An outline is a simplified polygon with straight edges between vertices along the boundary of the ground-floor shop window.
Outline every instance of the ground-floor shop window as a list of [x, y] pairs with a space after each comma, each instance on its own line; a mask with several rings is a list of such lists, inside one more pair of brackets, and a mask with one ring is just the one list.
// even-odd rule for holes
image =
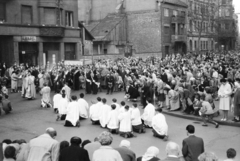
[[75, 43], [65, 43], [65, 60], [76, 60], [76, 53], [75, 49], [76, 45]]

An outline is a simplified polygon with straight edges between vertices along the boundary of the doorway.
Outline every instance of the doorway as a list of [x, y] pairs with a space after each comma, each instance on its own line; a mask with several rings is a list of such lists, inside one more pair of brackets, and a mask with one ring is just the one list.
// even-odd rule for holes
[[28, 64], [30, 66], [37, 66], [38, 64], [38, 43], [19, 43], [19, 62], [21, 63]]

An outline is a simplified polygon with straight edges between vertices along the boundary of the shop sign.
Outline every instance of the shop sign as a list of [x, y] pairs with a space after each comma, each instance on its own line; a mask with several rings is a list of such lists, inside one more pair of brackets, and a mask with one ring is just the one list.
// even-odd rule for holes
[[36, 42], [37, 40], [36, 36], [22, 36], [22, 39], [21, 40], [25, 42]]

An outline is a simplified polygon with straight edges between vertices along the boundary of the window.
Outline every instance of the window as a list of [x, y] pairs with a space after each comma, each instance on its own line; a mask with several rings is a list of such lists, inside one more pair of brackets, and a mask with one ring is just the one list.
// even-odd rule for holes
[[56, 9], [54, 8], [44, 8], [44, 20], [46, 21], [44, 21], [46, 25], [56, 25], [57, 24]]
[[185, 13], [186, 15], [185, 11], [181, 11], [181, 16], [184, 17], [185, 17]]
[[168, 26], [164, 26], [164, 33], [167, 35], [171, 34], [170, 33], [170, 27]]
[[208, 41], [206, 41], [206, 48], [208, 51]]
[[76, 55], [75, 48], [76, 44], [72, 43], [65, 43], [65, 60], [76, 60]]
[[0, 2], [0, 21], [6, 21], [6, 14], [5, 16], [6, 11], [6, 7], [5, 3]]
[[164, 15], [165, 17], [169, 17], [169, 9], [164, 8]]
[[178, 15], [178, 11], [177, 10], [173, 10], [173, 16], [177, 16]]
[[32, 6], [30, 6], [22, 5], [21, 8], [21, 15], [22, 13], [21, 17], [22, 19], [21, 18], [22, 24], [32, 24]]
[[65, 14], [65, 18], [66, 26], [73, 26], [73, 12], [69, 11], [66, 11]]

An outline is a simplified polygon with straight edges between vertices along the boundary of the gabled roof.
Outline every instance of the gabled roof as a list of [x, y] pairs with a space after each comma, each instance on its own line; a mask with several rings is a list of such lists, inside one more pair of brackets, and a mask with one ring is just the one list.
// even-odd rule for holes
[[86, 40], [93, 40], [94, 38], [87, 28], [80, 22], [78, 22], [78, 26], [81, 28], [84, 28], [85, 30]]
[[180, 0], [162, 0], [162, 3], [167, 3], [180, 6], [184, 7], [188, 7], [188, 5]]
[[108, 34], [110, 34], [113, 29], [127, 16], [124, 14], [110, 14], [108, 15], [96, 26], [91, 30], [91, 34], [94, 36], [95, 40], [96, 41], [100, 41], [105, 39]]

